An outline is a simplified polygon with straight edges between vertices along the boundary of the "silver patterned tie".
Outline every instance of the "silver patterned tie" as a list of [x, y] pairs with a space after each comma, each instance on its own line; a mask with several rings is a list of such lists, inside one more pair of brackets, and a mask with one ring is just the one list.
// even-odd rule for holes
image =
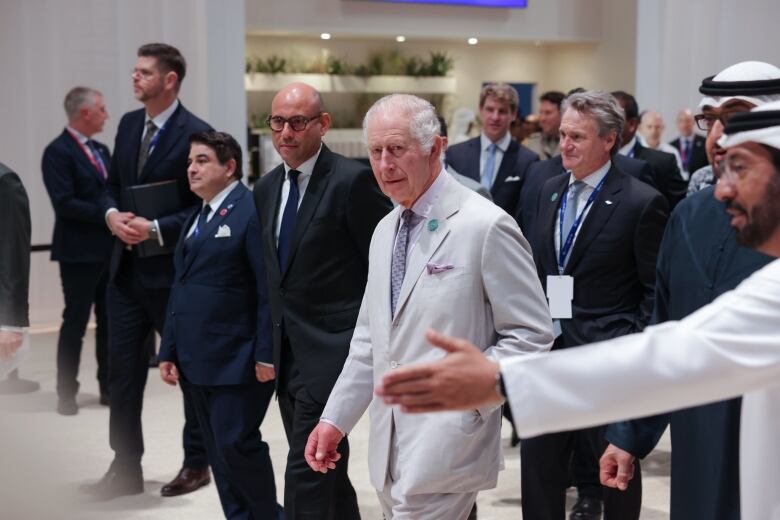
[[402, 222], [399, 229], [393, 252], [391, 268], [391, 309], [392, 317], [394, 317], [398, 299], [405, 274], [409, 235], [411, 230], [422, 217], [415, 214], [410, 208], [403, 211], [401, 216]]
[[151, 143], [157, 130], [157, 127], [153, 121], [149, 120], [146, 125], [146, 133], [140, 146], [137, 167], [137, 177], [140, 177], [149, 155], [149, 151]]

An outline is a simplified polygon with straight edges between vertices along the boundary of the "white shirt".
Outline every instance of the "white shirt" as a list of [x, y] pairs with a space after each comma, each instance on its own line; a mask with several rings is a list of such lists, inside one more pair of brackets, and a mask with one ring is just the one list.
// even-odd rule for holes
[[[225, 188], [209, 201], [204, 200], [201, 209], [207, 204], [210, 206], [210, 210], [206, 218], [206, 222], [209, 222], [227, 197], [239, 182], [238, 180], [234, 180]], [[193, 222], [184, 238], [188, 238], [193, 234], [199, 220], [197, 217]]]
[[[322, 149], [322, 144], [316, 153], [297, 168], [293, 168], [301, 173], [298, 176], [297, 183], [299, 192], [298, 207], [299, 209], [303, 200], [307, 186], [312, 175], [314, 167]], [[275, 230], [275, 236], [277, 247], [281, 226], [283, 213], [286, 206], [289, 195], [290, 187], [290, 177], [289, 173], [292, 168], [283, 162], [285, 173], [285, 178], [282, 187], [280, 202], [277, 212], [277, 216]]]
[[780, 520], [780, 441], [780, 279], [780, 260], [775, 260], [749, 277], [738, 286], [682, 320], [649, 327], [643, 333], [624, 336], [613, 340], [537, 356], [516, 356], [500, 363], [516, 427], [522, 438], [550, 432], [578, 429], [723, 400], [744, 394], [741, 417], [740, 458], [741, 518]]
[[496, 144], [495, 159], [491, 185], [494, 183], [504, 155], [511, 141], [511, 136], [508, 132], [500, 139], [494, 143], [482, 132], [480, 136], [480, 168], [479, 172], [481, 177], [486, 163], [489, 156], [488, 147], [492, 144]]
[[[444, 177], [449, 175], [446, 170], [442, 169], [432, 184], [417, 200], [410, 209], [417, 215], [424, 218], [417, 219], [417, 223], [410, 229], [407, 243], [406, 260], [406, 266], [407, 268], [411, 253], [424, 228], [432, 209], [439, 198], [446, 182]], [[398, 239], [398, 231], [402, 222], [400, 211], [396, 231], [396, 238], [394, 242], [393, 252], [395, 249], [395, 244]]]
[[[148, 113], [146, 114], [141, 139], [143, 140], [147, 132], [147, 124], [150, 119], [152, 120], [157, 128], [155, 135], [159, 134], [160, 130], [168, 121], [178, 107], [180, 102], [176, 98], [173, 103], [159, 114], [153, 118], [149, 117]], [[156, 145], [149, 147], [149, 154], [151, 154], [156, 146]]]
[[622, 155], [634, 158], [634, 147], [636, 143], [637, 139], [635, 135], [631, 140], [619, 149], [618, 153]]
[[[578, 235], [590, 210], [594, 204], [591, 204], [588, 208], [584, 208], [588, 199], [598, 185], [605, 176], [611, 167], [611, 160], [608, 160], [605, 164], [582, 180], [585, 184], [578, 193], [576, 206], [578, 211], [578, 217], [581, 212], [583, 214], [580, 226], [575, 231], [575, 239], [572, 245], [572, 249]], [[557, 259], [560, 252], [561, 243], [560, 228], [560, 211], [558, 211], [555, 224], [554, 235], [556, 258]], [[570, 171], [569, 186], [577, 180]], [[570, 197], [566, 203], [571, 205], [572, 201]], [[569, 197], [569, 191], [568, 187], [565, 196]]]

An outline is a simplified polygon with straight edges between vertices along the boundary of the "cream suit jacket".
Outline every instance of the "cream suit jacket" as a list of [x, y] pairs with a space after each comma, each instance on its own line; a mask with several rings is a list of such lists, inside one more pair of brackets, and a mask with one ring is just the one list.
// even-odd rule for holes
[[[528, 245], [513, 218], [497, 206], [462, 186], [444, 172], [446, 183], [412, 251], [399, 296], [395, 318], [391, 320], [390, 298], [391, 258], [402, 206], [396, 208], [377, 225], [370, 247], [368, 280], [348, 358], [322, 415], [348, 433], [366, 410], [370, 406], [369, 466], [372, 485], [381, 490], [385, 483], [390, 455], [391, 433], [394, 427], [399, 451], [394, 463], [401, 478], [395, 483], [403, 494], [470, 492], [494, 487], [503, 461], [500, 448], [501, 407], [475, 411], [407, 415], [375, 398], [372, 390], [386, 372], [402, 365], [439, 359], [445, 354], [426, 342], [424, 332], [430, 327], [443, 333], [468, 338], [494, 360], [549, 350], [553, 340], [550, 316]], [[437, 274], [429, 274], [428, 263], [451, 264], [453, 268]]]
[[518, 432], [525, 437], [555, 431], [574, 429], [722, 400], [743, 394], [740, 443], [740, 476], [742, 519], [780, 520], [780, 364], [780, 260], [775, 260], [745, 280], [736, 288], [682, 320], [647, 328], [645, 332], [570, 350], [552, 353], [548, 356], [503, 362], [501, 367]]

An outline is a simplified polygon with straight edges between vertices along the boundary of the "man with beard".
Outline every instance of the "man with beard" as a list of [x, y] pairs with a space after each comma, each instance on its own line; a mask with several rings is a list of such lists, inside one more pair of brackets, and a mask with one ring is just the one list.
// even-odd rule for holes
[[[465, 341], [430, 332], [428, 340], [450, 352], [449, 357], [435, 363], [403, 368], [386, 375], [376, 391], [390, 404], [402, 404], [402, 410], [415, 412], [463, 409], [501, 400], [503, 389], [514, 409], [518, 430], [526, 436], [704, 403], [745, 394], [742, 405], [743, 441], [740, 446], [741, 512], [743, 519], [776, 518], [780, 503], [776, 490], [780, 482], [780, 390], [776, 387], [780, 369], [780, 350], [776, 347], [780, 330], [780, 260], [776, 260], [747, 278], [740, 286], [682, 320], [648, 328], [642, 333], [570, 351], [531, 358], [507, 360], [499, 365], [486, 359]], [[780, 196], [780, 102], [772, 102], [731, 118], [719, 143], [726, 149], [726, 167], [721, 170], [716, 190], [717, 199], [724, 203], [739, 242], [774, 258], [780, 257], [780, 207], [776, 202]], [[602, 480], [609, 486], [625, 488], [634, 468], [615, 464], [602, 466]], [[688, 515], [680, 518], [718, 518], [704, 515]], [[442, 376], [452, 380], [445, 384]]]

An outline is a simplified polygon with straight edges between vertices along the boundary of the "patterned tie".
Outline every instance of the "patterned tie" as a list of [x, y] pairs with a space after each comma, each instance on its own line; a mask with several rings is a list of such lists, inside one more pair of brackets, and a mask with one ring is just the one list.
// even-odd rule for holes
[[495, 143], [491, 143], [487, 148], [488, 155], [483, 169], [481, 173], [481, 183], [487, 190], [491, 189], [493, 180], [496, 158], [496, 153], [497, 147]]
[[196, 239], [197, 240], [202, 233], [207, 221], [208, 216], [211, 211], [210, 205], [205, 204], [196, 221], [195, 227], [192, 233], [185, 239], [184, 246], [184, 251], [185, 257], [189, 252], [190, 248]]
[[97, 166], [98, 171], [102, 179], [106, 181], [107, 175], [107, 170], [101, 154], [99, 152], [97, 148], [92, 140], [87, 140], [86, 144], [92, 154]]
[[559, 248], [563, 248], [567, 238], [569, 235], [577, 217], [578, 196], [580, 191], [585, 185], [585, 183], [581, 181], [574, 181], [569, 187], [567, 191], [567, 202], [564, 215], [562, 231]]
[[146, 125], [146, 134], [145, 134], [139, 150], [137, 172], [137, 176], [140, 177], [150, 152], [150, 146], [157, 130], [155, 123], [151, 120], [149, 120]]
[[283, 272], [288, 257], [290, 244], [295, 225], [298, 209], [299, 195], [298, 178], [301, 172], [296, 170], [290, 169], [289, 174], [290, 187], [286, 204], [283, 212], [278, 241], [278, 245], [277, 249], [280, 268]]
[[681, 138], [681, 148], [682, 148], [681, 152], [684, 171], [688, 171], [688, 166], [689, 156], [688, 158], [689, 150], [689, 144], [687, 138]]
[[391, 267], [391, 313], [394, 318], [398, 299], [405, 274], [409, 235], [411, 230], [422, 218], [409, 209], [405, 209], [401, 216], [402, 222], [398, 232], [393, 253]]

